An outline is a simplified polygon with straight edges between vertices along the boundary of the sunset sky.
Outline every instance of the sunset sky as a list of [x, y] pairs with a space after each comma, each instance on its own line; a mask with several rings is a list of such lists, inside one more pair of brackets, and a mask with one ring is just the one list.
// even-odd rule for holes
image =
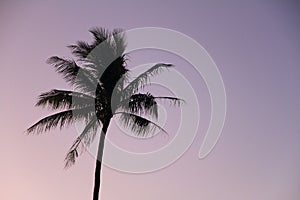
[[[144, 27], [161, 27], [178, 31], [192, 38], [204, 47], [218, 67], [223, 78], [227, 97], [227, 114], [224, 128], [219, 141], [209, 156], [201, 160], [197, 157], [210, 119], [210, 103], [209, 94], [201, 76], [196, 74], [191, 64], [180, 57], [167, 52], [151, 50], [141, 50], [130, 54], [129, 69], [144, 63], [166, 62], [174, 64], [176, 69], [187, 79], [195, 92], [201, 113], [201, 119], [196, 137], [191, 146], [178, 160], [171, 165], [155, 172], [139, 174], [124, 173], [107, 167], [103, 167], [101, 200], [183, 200], [298, 200], [300, 196], [300, 70], [300, 18], [299, 14], [300, 4], [293, 0], [281, 1], [277, 0], [229, 1], [127, 1], [70, 1], [5, 0], [0, 2], [0, 78], [1, 84], [0, 125], [0, 199], [7, 200], [86, 200], [92, 198], [94, 163], [94, 158], [87, 152], [81, 156], [76, 164], [68, 170], [64, 170], [64, 157], [78, 133], [73, 125], [65, 129], [48, 132], [44, 134], [27, 136], [25, 130], [43, 116], [50, 114], [50, 110], [34, 107], [38, 95], [53, 88], [71, 89], [46, 61], [51, 56], [56, 55], [68, 57], [70, 53], [66, 46], [81, 40], [91, 41], [91, 36], [88, 31], [91, 27], [120, 28], [125, 30]], [[179, 122], [180, 108], [165, 109], [167, 119], [166, 128], [171, 136], [158, 135], [148, 140], [138, 140], [122, 133], [115, 124], [110, 127], [108, 136], [111, 141], [129, 151], [144, 152], [166, 145], [175, 136], [176, 128]], [[154, 91], [161, 92], [160, 88], [154, 86]]]

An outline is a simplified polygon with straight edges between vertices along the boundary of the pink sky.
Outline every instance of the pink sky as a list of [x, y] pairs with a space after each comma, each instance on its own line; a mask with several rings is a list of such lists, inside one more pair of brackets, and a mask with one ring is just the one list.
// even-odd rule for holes
[[[151, 200], [156, 199], [173, 200], [182, 199], [197, 200], [201, 199], [210, 200], [283, 200], [298, 200], [300, 195], [300, 130], [299, 126], [300, 112], [299, 95], [300, 83], [300, 54], [298, 4], [293, 1], [253, 1], [249, 2], [233, 1], [192, 1], [188, 2], [180, 1], [149, 1], [145, 2], [133, 1], [126, 3], [122, 1], [30, 1], [1, 1], [0, 6], [0, 57], [1, 61], [0, 74], [1, 85], [0, 126], [1, 139], [0, 144], [0, 199], [16, 200], [25, 199], [35, 200], [40, 199], [46, 200], [61, 199], [83, 200], [91, 199], [93, 182], [94, 160], [89, 154], [85, 153], [71, 169], [64, 171], [64, 157], [76, 135], [73, 125], [62, 131], [57, 130], [38, 136], [25, 136], [24, 132], [33, 122], [51, 112], [34, 107], [37, 96], [42, 92], [55, 88], [69, 88], [66, 84], [44, 60], [53, 55], [70, 56], [66, 46], [78, 40], [90, 40], [88, 29], [97, 26], [105, 27], [110, 29], [118, 27], [127, 29], [150, 26], [169, 28], [186, 34], [205, 47], [218, 66], [224, 80], [228, 101], [228, 108], [226, 122], [221, 138], [213, 152], [204, 160], [198, 160], [198, 153], [209, 119], [209, 102], [208, 93], [201, 78], [194, 75], [192, 70], [186, 62], [175, 56], [157, 52], [132, 53], [132, 63], [142, 63], [162, 61], [174, 63], [179, 70], [188, 77], [198, 96], [202, 117], [198, 134], [190, 149], [174, 164], [160, 171], [138, 175], [119, 172], [104, 166], [103, 172], [101, 200], [129, 199], [134, 200]], [[142, 146], [138, 141], [130, 141], [123, 136], [117, 137], [117, 129], [111, 128], [112, 139], [121, 144], [125, 140], [131, 144]], [[178, 119], [170, 117], [170, 121], [176, 124]], [[147, 148], [152, 148], [153, 141], [149, 141]], [[161, 138], [155, 138], [158, 145]]]

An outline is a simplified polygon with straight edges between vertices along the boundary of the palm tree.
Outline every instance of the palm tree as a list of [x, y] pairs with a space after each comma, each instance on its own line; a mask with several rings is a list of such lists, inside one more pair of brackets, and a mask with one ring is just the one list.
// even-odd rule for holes
[[98, 148], [95, 171], [93, 199], [97, 200], [99, 195], [101, 167], [105, 138], [111, 119], [115, 118], [120, 119], [125, 128], [130, 128], [132, 132], [138, 136], [143, 137], [153, 133], [156, 129], [166, 132], [152, 120], [158, 118], [157, 103], [158, 99], [166, 99], [178, 105], [180, 104], [181, 100], [175, 97], [157, 97], [149, 93], [142, 93], [141, 90], [145, 85], [149, 84], [149, 78], [173, 66], [170, 64], [158, 63], [144, 72], [131, 81], [129, 77], [129, 71], [127, 68], [127, 54], [125, 54], [126, 43], [124, 33], [118, 29], [111, 31], [101, 28], [94, 28], [89, 31], [93, 36], [93, 41], [89, 43], [83, 41], [79, 41], [74, 45], [68, 46], [76, 59], [68, 59], [56, 56], [51, 57], [46, 61], [54, 66], [55, 70], [74, 88], [72, 91], [54, 89], [48, 92], [43, 93], [39, 96], [36, 106], [45, 106], [49, 107], [57, 112], [40, 120], [27, 129], [27, 133], [39, 133], [47, 131], [57, 127], [61, 128], [76, 121], [81, 120], [85, 122], [85, 126], [82, 132], [76, 139], [66, 155], [65, 162], [65, 167], [69, 167], [74, 164], [76, 159], [91, 143], [95, 137], [98, 129], [101, 128], [101, 133]]

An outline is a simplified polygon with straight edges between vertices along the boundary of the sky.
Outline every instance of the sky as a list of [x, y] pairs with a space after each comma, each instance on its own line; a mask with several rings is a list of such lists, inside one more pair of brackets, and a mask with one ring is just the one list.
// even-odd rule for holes
[[[176, 162], [158, 171], [140, 174], [124, 173], [106, 166], [102, 172], [101, 200], [129, 199], [136, 200], [162, 199], [167, 200], [187, 199], [192, 200], [204, 199], [209, 200], [267, 200], [298, 200], [300, 195], [300, 129], [299, 125], [300, 113], [300, 71], [299, 12], [300, 4], [295, 1], [257, 1], [149, 1], [38, 1], [34, 0], [20, 1], [0, 1], [0, 78], [1, 82], [0, 129], [1, 138], [0, 143], [0, 199], [18, 200], [25, 199], [37, 200], [70, 199], [76, 200], [91, 199], [93, 184], [94, 158], [87, 152], [81, 156], [76, 164], [68, 170], [64, 170], [64, 157], [78, 133], [74, 125], [62, 130], [54, 130], [38, 136], [28, 136], [24, 133], [27, 128], [43, 116], [50, 114], [50, 110], [33, 107], [38, 95], [53, 88], [71, 89], [45, 60], [53, 55], [71, 56], [66, 46], [80, 40], [92, 41], [88, 31], [91, 27], [120, 28], [127, 30], [144, 27], [162, 27], [180, 32], [192, 38], [204, 47], [216, 64], [223, 78], [227, 99], [227, 111], [225, 124], [219, 141], [211, 153], [204, 159], [199, 160], [198, 155], [210, 118], [210, 103], [209, 94], [202, 77], [196, 74], [190, 63], [180, 57], [167, 52], [151, 50], [143, 50], [131, 53], [128, 65], [133, 68], [139, 64], [163, 61], [175, 65], [176, 70], [186, 77], [195, 92], [201, 113], [201, 119], [195, 139], [190, 147]], [[154, 150], [167, 144], [176, 134], [176, 126], [180, 121], [180, 108], [166, 109], [167, 122], [165, 127], [170, 133], [169, 138], [160, 135], [148, 140], [137, 140], [124, 134], [114, 125], [110, 126], [108, 138], [116, 144], [130, 151], [141, 152]], [[155, 91], [172, 92], [157, 87]]]

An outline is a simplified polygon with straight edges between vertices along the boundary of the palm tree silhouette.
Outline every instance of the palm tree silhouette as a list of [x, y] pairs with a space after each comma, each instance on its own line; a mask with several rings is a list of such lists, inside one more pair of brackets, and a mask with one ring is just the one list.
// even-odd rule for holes
[[79, 41], [74, 45], [68, 46], [77, 60], [63, 58], [56, 56], [51, 57], [46, 61], [50, 64], [53, 65], [55, 69], [75, 89], [71, 91], [54, 89], [48, 92], [43, 93], [39, 96], [36, 106], [47, 106], [54, 110], [60, 110], [59, 112], [43, 118], [27, 129], [27, 133], [41, 133], [57, 127], [62, 127], [81, 120], [85, 122], [85, 127], [81, 133], [74, 142], [67, 154], [65, 160], [65, 167], [67, 168], [74, 164], [76, 159], [91, 143], [95, 137], [98, 129], [102, 127], [98, 148], [95, 171], [93, 199], [97, 200], [99, 197], [101, 169], [105, 138], [110, 122], [112, 118], [118, 118], [125, 128], [130, 128], [132, 132], [138, 136], [143, 137], [154, 133], [155, 129], [166, 132], [152, 120], [157, 119], [158, 115], [157, 100], [162, 99], [166, 99], [177, 105], [180, 105], [181, 99], [174, 97], [158, 97], [154, 96], [150, 93], [140, 93], [141, 89], [149, 83], [149, 78], [160, 73], [163, 70], [173, 66], [170, 64], [158, 63], [131, 81], [129, 77], [129, 71], [127, 68], [127, 54], [125, 54], [126, 42], [124, 33], [119, 28], [111, 31], [101, 28], [94, 28], [89, 31], [93, 36], [93, 41], [89, 43], [83, 41]]

